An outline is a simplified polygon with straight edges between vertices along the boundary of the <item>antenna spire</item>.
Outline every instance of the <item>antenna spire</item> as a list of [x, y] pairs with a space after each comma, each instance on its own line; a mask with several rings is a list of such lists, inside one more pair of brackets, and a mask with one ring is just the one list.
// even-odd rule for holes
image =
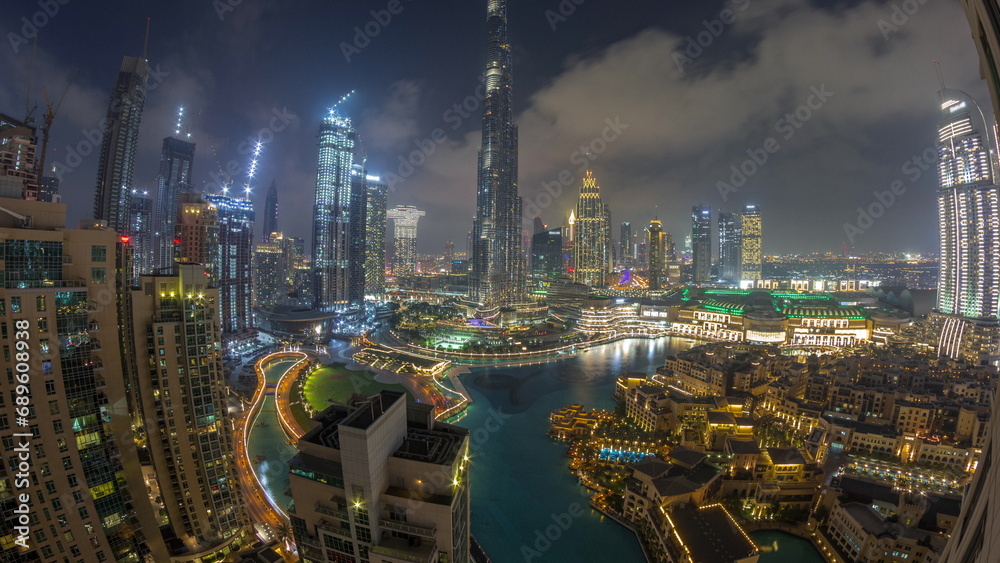
[[143, 58], [144, 60], [148, 60], [147, 54], [148, 46], [150, 23], [151, 18], [147, 18], [146, 26], [144, 43]]
[[940, 86], [940, 90], [943, 92], [946, 88], [945, 81], [940, 61], [935, 59], [933, 61]]

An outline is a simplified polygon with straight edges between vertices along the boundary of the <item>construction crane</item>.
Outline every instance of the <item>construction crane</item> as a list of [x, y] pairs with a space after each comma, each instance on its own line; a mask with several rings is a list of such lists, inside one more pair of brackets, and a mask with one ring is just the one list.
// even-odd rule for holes
[[79, 69], [77, 67], [73, 72], [57, 103], [53, 106], [48, 94], [47, 89], [43, 87], [43, 92], [45, 99], [47, 110], [43, 117], [43, 122], [40, 128], [42, 133], [42, 144], [41, 155], [38, 159], [37, 174], [38, 172], [40, 182], [46, 172], [45, 165], [49, 140], [49, 135], [52, 124]]

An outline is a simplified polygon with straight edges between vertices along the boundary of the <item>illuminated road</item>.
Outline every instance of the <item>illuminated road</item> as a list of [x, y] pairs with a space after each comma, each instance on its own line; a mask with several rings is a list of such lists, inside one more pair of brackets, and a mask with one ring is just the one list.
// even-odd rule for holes
[[242, 417], [236, 419], [234, 441], [240, 485], [250, 517], [263, 536], [268, 539], [278, 539], [277, 530], [288, 526], [288, 520], [283, 510], [271, 497], [261, 483], [256, 466], [258, 459], [251, 459], [248, 444], [262, 413], [262, 408], [268, 401], [272, 383], [261, 367], [276, 361], [287, 364], [287, 368], [278, 372], [283, 374], [307, 358], [306, 354], [298, 352], [279, 352], [265, 357], [256, 364], [255, 369], [257, 373], [258, 385], [250, 406]]

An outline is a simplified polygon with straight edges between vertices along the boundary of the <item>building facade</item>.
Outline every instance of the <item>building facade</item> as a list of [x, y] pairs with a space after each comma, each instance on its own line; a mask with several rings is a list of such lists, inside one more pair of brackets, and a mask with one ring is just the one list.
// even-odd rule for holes
[[[7, 492], [0, 503], [5, 516], [0, 522], [0, 561], [114, 561], [135, 563], [169, 560], [146, 489], [134, 442], [128, 390], [119, 343], [117, 296], [122, 290], [128, 268], [122, 260], [125, 245], [117, 233], [98, 224], [84, 229], [65, 229], [66, 205], [0, 198], [0, 246], [3, 252], [0, 297], [0, 339], [5, 350], [0, 362], [10, 376], [0, 380], [0, 437], [10, 461]], [[14, 476], [19, 455], [31, 470], [22, 485]], [[18, 546], [18, 511], [26, 513], [24, 548]], [[24, 426], [17, 423], [15, 406], [30, 407]], [[31, 230], [9, 213], [33, 217]], [[28, 354], [29, 372], [18, 368], [20, 353]], [[18, 494], [28, 494], [28, 503], [18, 503]], [[22, 384], [30, 385], [30, 395], [17, 389]], [[27, 405], [18, 402], [18, 396], [31, 399]]]
[[564, 274], [563, 263], [563, 228], [545, 230], [535, 234], [532, 239], [532, 274], [536, 279], [547, 280], [559, 278]]
[[244, 198], [235, 198], [224, 195], [205, 195], [204, 200], [215, 207], [218, 227], [218, 237], [217, 246], [212, 253], [212, 276], [218, 289], [219, 297], [218, 309], [223, 334], [235, 334], [253, 327], [252, 257], [253, 253], [253, 235], [255, 215], [252, 202]]
[[295, 504], [288, 514], [303, 563], [364, 560], [373, 563], [396, 563], [402, 561], [443, 561], [465, 563], [470, 561], [470, 484], [469, 432], [463, 428], [435, 422], [431, 405], [407, 404], [403, 393], [383, 391], [350, 408], [334, 405], [313, 419], [313, 427], [298, 441], [299, 454], [290, 461], [290, 490]]
[[107, 221], [108, 226], [120, 233], [127, 233], [130, 191], [132, 187], [140, 124], [146, 96], [146, 84], [149, 73], [149, 63], [142, 58], [125, 56], [123, 60], [113, 89], [104, 123], [104, 132], [98, 165], [94, 212], [94, 219]]
[[938, 200], [940, 243], [940, 268], [937, 305], [931, 322], [938, 337], [939, 354], [987, 362], [1000, 361], [1000, 323], [997, 318], [1000, 301], [1000, 189], [995, 185], [996, 173], [991, 155], [990, 130], [979, 107], [972, 98], [962, 92], [945, 89], [939, 93], [941, 117], [938, 134], [938, 169], [939, 181]]
[[387, 224], [386, 220], [388, 187], [378, 176], [366, 175], [366, 226], [365, 283], [365, 297], [375, 300], [383, 300], [385, 292], [386, 250], [386, 240]]
[[587, 170], [584, 177], [576, 210], [576, 239], [573, 278], [576, 283], [581, 283], [594, 287], [603, 287], [607, 285], [607, 278], [612, 266], [612, 258], [609, 253], [611, 232], [606, 203], [601, 200], [600, 188], [592, 171]]
[[137, 289], [131, 291], [124, 335], [133, 339], [138, 390], [136, 400], [145, 424], [145, 445], [171, 530], [184, 545], [175, 548], [173, 561], [195, 561], [212, 554], [223, 555], [241, 548], [253, 535], [238, 485], [236, 464], [225, 392], [225, 377], [221, 362], [221, 333], [217, 308], [222, 301], [220, 291], [214, 287], [203, 266], [196, 264], [178, 264], [174, 275], [143, 276]]
[[666, 255], [665, 234], [662, 230], [662, 224], [657, 218], [651, 221], [647, 231], [647, 241], [646, 250], [648, 257], [648, 262], [649, 288], [655, 290], [664, 288], [664, 282], [667, 270], [666, 265], [667, 256]]
[[265, 201], [262, 229], [262, 234], [261, 241], [266, 243], [270, 241], [270, 237], [272, 233], [280, 232], [278, 224], [278, 197], [276, 180], [272, 180]]
[[39, 199], [39, 172], [36, 160], [37, 134], [35, 128], [23, 122], [0, 113], [0, 198]]
[[488, 28], [487, 61], [484, 84], [486, 96], [483, 105], [482, 145], [479, 151], [476, 216], [473, 226], [469, 298], [488, 314], [517, 302], [524, 293], [524, 262], [522, 254], [522, 200], [518, 194], [518, 131], [513, 119], [511, 47], [507, 35], [507, 0], [491, 0], [488, 4], [487, 24]]
[[387, 211], [387, 218], [393, 220], [394, 228], [394, 234], [392, 272], [395, 277], [415, 275], [416, 270], [416, 251], [417, 229], [419, 218], [425, 216], [425, 212], [411, 206], [400, 206]]
[[347, 309], [350, 303], [349, 292], [350, 281], [349, 268], [351, 223], [358, 219], [351, 216], [354, 159], [357, 134], [350, 119], [337, 113], [336, 109], [331, 109], [329, 115], [320, 123], [319, 140], [319, 151], [313, 221], [313, 309], [328, 312]]
[[738, 280], [763, 280], [762, 266], [763, 262], [762, 245], [762, 221], [759, 209], [756, 205], [747, 205], [739, 217], [740, 223], [739, 239], [740, 243], [740, 268]]
[[695, 284], [712, 282], [712, 254], [711, 229], [711, 208], [707, 206], [694, 206], [692, 210], [692, 280]]
[[129, 202], [128, 230], [130, 234], [134, 251], [132, 282], [138, 281], [139, 275], [151, 272], [154, 264], [154, 244], [156, 227], [153, 222], [154, 214], [154, 200], [144, 191], [132, 190]]
[[193, 191], [192, 180], [192, 169], [196, 144], [173, 137], [168, 137], [163, 139], [159, 172], [156, 206], [156, 218], [154, 246], [155, 254], [153, 265], [159, 269], [170, 269], [174, 262], [174, 246], [173, 241], [176, 236], [176, 230], [179, 208], [180, 194]]
[[719, 274], [722, 279], [732, 283], [738, 283], [741, 278], [741, 257], [742, 239], [740, 227], [742, 223], [741, 218], [738, 214], [730, 212], [720, 212], [718, 216], [719, 238]]

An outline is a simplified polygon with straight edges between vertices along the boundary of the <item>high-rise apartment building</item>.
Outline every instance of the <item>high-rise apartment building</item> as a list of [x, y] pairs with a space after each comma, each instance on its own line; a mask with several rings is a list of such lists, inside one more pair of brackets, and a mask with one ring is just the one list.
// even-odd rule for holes
[[759, 208], [755, 205], [747, 205], [744, 210], [739, 216], [740, 224], [739, 232], [740, 240], [740, 275], [739, 280], [759, 280], [763, 279], [762, 267], [763, 263], [762, 244], [762, 220]]
[[955, 90], [941, 90], [939, 97], [942, 116], [938, 130], [938, 195], [940, 258], [937, 305], [930, 322], [938, 336], [938, 353], [950, 357], [962, 357], [974, 363], [1000, 361], [1000, 323], [997, 319], [1000, 302], [1000, 190], [995, 183], [996, 175], [991, 157], [989, 130], [980, 108], [970, 96]]
[[238, 486], [231, 422], [228, 417], [224, 375], [221, 363], [221, 335], [218, 308], [222, 300], [221, 292], [212, 285], [203, 264], [177, 264], [175, 275], [143, 275], [138, 287], [131, 291], [124, 333], [133, 339], [138, 390], [136, 400], [145, 421], [145, 444], [172, 534], [184, 544], [174, 550], [185, 561], [200, 561], [200, 557], [228, 554], [241, 548], [254, 537]]
[[692, 210], [691, 244], [692, 248], [692, 279], [695, 284], [712, 282], [711, 208], [707, 206], [694, 206]]
[[411, 206], [400, 206], [387, 211], [387, 218], [393, 220], [394, 226], [394, 234], [392, 272], [395, 277], [412, 275], [415, 274], [417, 229], [419, 218], [425, 216], [426, 212]]
[[368, 174], [366, 178], [366, 196], [365, 239], [366, 243], [365, 260], [365, 296], [370, 299], [377, 300], [383, 300], [385, 292], [386, 248], [386, 239], [387, 225], [386, 221], [388, 186], [380, 177]]
[[167, 137], [163, 139], [158, 180], [158, 187], [156, 204], [155, 247], [154, 267], [160, 269], [170, 269], [174, 262], [174, 246], [173, 241], [176, 236], [176, 223], [178, 216], [180, 194], [192, 191], [192, 169], [196, 144], [173, 137]]
[[352, 171], [352, 177], [349, 212], [350, 220], [348, 232], [347, 293], [348, 309], [354, 311], [361, 312], [364, 308], [366, 280], [365, 268], [368, 246], [366, 239], [367, 191], [367, 176], [364, 166], [360, 164], [354, 164]]
[[482, 143], [478, 159], [477, 204], [473, 229], [469, 297], [487, 315], [519, 301], [524, 293], [524, 262], [522, 252], [522, 200], [518, 194], [518, 131], [513, 119], [511, 46], [507, 36], [507, 0], [489, 0], [487, 12], [488, 39], [483, 111]]
[[339, 114], [336, 109], [331, 109], [329, 115], [321, 121], [319, 133], [319, 151], [314, 204], [312, 253], [313, 261], [313, 308], [320, 311], [343, 311], [351, 308], [350, 259], [352, 247], [350, 238], [352, 226], [359, 218], [352, 215], [352, 192], [357, 184], [352, 180], [357, 134], [350, 119]]
[[280, 232], [278, 225], [278, 197], [276, 180], [272, 180], [265, 201], [264, 212], [262, 226], [263, 229], [261, 241], [267, 243], [272, 233]]
[[299, 454], [290, 460], [290, 490], [295, 504], [289, 514], [302, 563], [337, 561], [368, 561], [375, 563], [412, 561], [470, 563], [470, 467], [468, 430], [434, 421], [432, 405], [406, 402], [403, 392], [383, 391], [350, 408], [334, 404], [313, 419], [313, 428], [298, 441]]
[[143, 58], [126, 56], [123, 60], [111, 95], [106, 117], [98, 169], [95, 195], [94, 218], [106, 221], [109, 227], [120, 233], [126, 233], [128, 229], [128, 219], [130, 190], [133, 186], [133, 178], [140, 126], [146, 93], [146, 84], [149, 73], [149, 65]]
[[218, 309], [223, 334], [236, 334], [253, 327], [252, 257], [253, 251], [253, 235], [255, 215], [252, 202], [244, 198], [236, 198], [224, 195], [205, 195], [204, 200], [216, 208], [218, 231], [217, 247], [212, 254], [212, 273], [219, 295]]
[[719, 274], [722, 279], [735, 284], [740, 281], [742, 262], [740, 252], [742, 245], [742, 238], [740, 232], [741, 222], [739, 214], [730, 212], [719, 212], [718, 217], [719, 267]]
[[[0, 435], [8, 461], [5, 493], [0, 500], [4, 516], [0, 521], [0, 561], [81, 561], [134, 562], [170, 560], [147, 494], [133, 435], [132, 417], [119, 340], [117, 297], [130, 271], [124, 260], [124, 237], [97, 223], [82, 229], [66, 229], [66, 205], [4, 198], [0, 202], [0, 272], [0, 337], [4, 350], [0, 363], [8, 375], [0, 380]], [[28, 536], [19, 541], [19, 512], [25, 515]], [[28, 477], [22, 481], [14, 475], [23, 461]], [[29, 412], [23, 421], [15, 409], [20, 405]], [[23, 218], [32, 217], [29, 230]]]
[[574, 251], [575, 268], [573, 274], [574, 282], [594, 287], [603, 287], [607, 285], [607, 276], [611, 271], [612, 259], [609, 254], [611, 233], [607, 207], [601, 199], [600, 189], [592, 171], [586, 170], [576, 209], [575, 219], [576, 237]]

